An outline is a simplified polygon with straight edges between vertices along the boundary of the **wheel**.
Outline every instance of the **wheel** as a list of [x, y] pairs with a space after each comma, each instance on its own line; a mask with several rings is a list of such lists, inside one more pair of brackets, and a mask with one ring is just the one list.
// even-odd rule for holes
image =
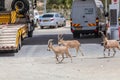
[[58, 23], [56, 23], [55, 28], [58, 28]]
[[94, 33], [95, 38], [98, 38], [100, 35], [98, 33]]
[[80, 34], [77, 33], [73, 33], [73, 38], [80, 38]]
[[41, 29], [45, 28], [43, 27], [45, 26], [41, 26]]
[[64, 21], [63, 27], [66, 26], [66, 21]]
[[33, 35], [33, 31], [28, 31], [28, 37], [32, 37]]
[[26, 0], [13, 0], [11, 6], [12, 10], [15, 10], [15, 7], [18, 6], [19, 12], [21, 14], [25, 14], [29, 9], [29, 2]]

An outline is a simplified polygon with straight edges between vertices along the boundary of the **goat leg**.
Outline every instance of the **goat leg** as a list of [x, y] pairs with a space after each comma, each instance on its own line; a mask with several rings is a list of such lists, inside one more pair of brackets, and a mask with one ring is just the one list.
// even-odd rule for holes
[[81, 49], [79, 47], [79, 51], [80, 51], [82, 56], [84, 56], [84, 55]]
[[78, 56], [78, 52], [79, 48], [76, 48], [76, 58]]
[[108, 56], [110, 56], [110, 49], [108, 49]]
[[58, 55], [56, 55], [56, 59], [59, 64], [59, 62]]
[[67, 55], [71, 58], [71, 64], [72, 62], [72, 57], [69, 53], [68, 51]]
[[105, 58], [105, 54], [106, 48], [104, 48], [104, 52], [103, 53]]
[[114, 52], [113, 57], [114, 57], [116, 53], [116, 51], [114, 47], [113, 50]]
[[62, 54], [62, 61], [61, 59], [60, 64], [64, 59], [64, 54]]

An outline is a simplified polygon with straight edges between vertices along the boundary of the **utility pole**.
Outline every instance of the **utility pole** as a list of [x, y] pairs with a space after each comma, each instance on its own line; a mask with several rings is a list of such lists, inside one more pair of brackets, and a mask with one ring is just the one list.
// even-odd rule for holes
[[47, 0], [44, 0], [44, 13], [46, 13], [46, 6]]
[[106, 24], [108, 24], [108, 0], [105, 0], [105, 11], [106, 15], [105, 13], [106, 17]]
[[105, 11], [108, 12], [108, 7], [107, 9], [108, 4], [108, 0], [105, 0]]
[[106, 28], [106, 36], [108, 31], [109, 31], [108, 28], [109, 24], [108, 15], [109, 14], [108, 11], [108, 0], [105, 0], [105, 16]]

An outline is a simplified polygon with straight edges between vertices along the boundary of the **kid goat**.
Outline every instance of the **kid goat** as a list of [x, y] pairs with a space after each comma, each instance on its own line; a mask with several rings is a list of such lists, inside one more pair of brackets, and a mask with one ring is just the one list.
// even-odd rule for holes
[[104, 58], [105, 56], [105, 50], [108, 49], [109, 51], [108, 52], [108, 56], [110, 56], [110, 49], [112, 48], [114, 52], [113, 56], [115, 56], [116, 52], [115, 48], [119, 49], [120, 50], [119, 42], [116, 40], [108, 40], [108, 39], [101, 30], [100, 33], [101, 33], [103, 37], [103, 41], [104, 51]]
[[69, 48], [75, 48], [76, 50], [76, 57], [78, 54], [78, 49], [80, 51], [82, 56], [84, 56], [84, 55], [80, 48], [80, 42], [77, 40], [63, 40], [63, 36], [64, 35], [60, 34], [58, 36], [58, 44], [61, 45], [67, 46]]
[[[71, 62], [72, 62], [72, 58], [70, 54], [69, 55], [68, 47], [64, 46], [53, 46], [53, 39], [49, 39], [48, 42], [48, 49], [46, 50], [51, 51], [51, 50], [54, 51], [56, 57], [56, 61], [57, 59], [58, 63], [61, 63], [64, 59], [64, 54], [65, 54], [71, 58]], [[58, 58], [59, 57], [60, 54], [62, 56], [62, 60], [60, 62]]]

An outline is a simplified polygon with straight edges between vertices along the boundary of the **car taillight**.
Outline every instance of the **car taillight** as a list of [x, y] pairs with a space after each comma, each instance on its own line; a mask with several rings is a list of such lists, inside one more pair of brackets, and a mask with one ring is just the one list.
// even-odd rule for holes
[[49, 19], [52, 21], [55, 19], [53, 18]]
[[96, 26], [100, 25], [99, 24], [99, 18], [97, 16], [96, 21]]
[[70, 24], [72, 27], [72, 17], [70, 20]]

